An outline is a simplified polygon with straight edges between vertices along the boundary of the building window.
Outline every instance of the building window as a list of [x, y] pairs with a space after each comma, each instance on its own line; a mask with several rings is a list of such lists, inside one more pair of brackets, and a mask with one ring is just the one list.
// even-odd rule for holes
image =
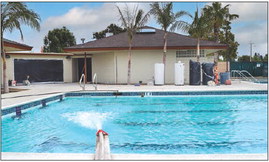
[[[192, 50], [180, 50], [176, 51], [176, 56], [177, 58], [182, 57], [196, 57], [196, 50], [190, 49]], [[205, 52], [202, 48], [202, 50], [200, 50], [200, 57], [205, 57]]]

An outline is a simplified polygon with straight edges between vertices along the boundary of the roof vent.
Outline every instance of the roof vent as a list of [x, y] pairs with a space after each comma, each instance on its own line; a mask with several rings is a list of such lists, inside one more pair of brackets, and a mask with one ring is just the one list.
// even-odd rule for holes
[[141, 29], [135, 33], [139, 34], [149, 34], [156, 33], [156, 30], [154, 29], [146, 28], [142, 28], [144, 29]]
[[113, 35], [113, 33], [106, 33], [105, 37], [108, 37]]

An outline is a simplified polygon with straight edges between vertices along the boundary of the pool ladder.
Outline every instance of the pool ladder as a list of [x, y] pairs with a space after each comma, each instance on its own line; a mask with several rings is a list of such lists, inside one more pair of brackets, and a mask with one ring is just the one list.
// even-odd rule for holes
[[[83, 73], [80, 78], [79, 84], [83, 91], [85, 90], [85, 75]], [[84, 83], [82, 86], [82, 80], [84, 81], [83, 84]]]
[[92, 84], [96, 91], [97, 89], [97, 74], [95, 73], [93, 77], [93, 84]]
[[[79, 84], [83, 91], [85, 91], [86, 84], [85, 81], [85, 76], [83, 73], [80, 78]], [[95, 73], [93, 77], [93, 81], [92, 84], [96, 91], [97, 89], [97, 74]], [[82, 85], [82, 81], [84, 81], [83, 83]]]
[[251, 81], [259, 83], [259, 80], [257, 79], [253, 76], [246, 70], [240, 70], [242, 71], [238, 70], [232, 70], [231, 73], [231, 77], [237, 78], [241, 78], [241, 80]]

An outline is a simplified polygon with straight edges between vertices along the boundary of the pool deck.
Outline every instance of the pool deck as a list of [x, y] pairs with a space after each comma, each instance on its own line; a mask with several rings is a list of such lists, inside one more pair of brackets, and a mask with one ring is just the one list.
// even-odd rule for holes
[[[259, 84], [250, 82], [240, 81], [242, 82], [237, 81], [233, 81], [231, 85], [209, 86], [204, 85], [196, 86], [185, 85], [183, 86], [176, 86], [172, 85], [156, 86], [140, 85], [142, 86], [126, 85], [98, 85], [97, 88], [98, 91], [112, 91], [127, 92], [134, 91], [132, 92], [140, 91], [144, 92], [163, 91], [217, 91], [240, 90], [267, 90], [267, 84]], [[73, 91], [81, 91], [82, 89], [78, 83], [65, 83], [47, 84], [43, 84], [33, 84], [29, 86], [18, 86], [13, 88], [24, 89], [29, 89], [23, 91], [15, 92], [1, 95], [1, 104], [2, 102], [1, 108], [9, 107], [12, 106], [32, 101], [40, 99], [45, 98], [58, 94]], [[94, 87], [90, 84], [86, 84], [86, 91], [94, 91]]]
[[[233, 81], [231, 85], [209, 86], [202, 85], [198, 86], [192, 86], [188, 85], [180, 86], [169, 85], [159, 86], [153, 86], [143, 85], [139, 86], [129, 85], [98, 85], [98, 91], [106, 91], [133, 92], [140, 91], [144, 92], [163, 91], [179, 91], [177, 92], [186, 91], [225, 91], [234, 90], [232, 91], [241, 90], [268, 90], [267, 84], [260, 84], [242, 81]], [[13, 88], [24, 89], [29, 89], [23, 91], [15, 92], [1, 95], [1, 108], [4, 108], [45, 98], [55, 95], [67, 92], [74, 91], [81, 91], [81, 88], [78, 83], [58, 83], [56, 84], [33, 84], [29, 86], [18, 86]], [[162, 154], [164, 155], [156, 154], [112, 154], [112, 160], [267, 160], [267, 154], [187, 154], [189, 155], [181, 154], [170, 155]], [[94, 160], [94, 154], [85, 154], [63, 153], [20, 153], [2, 152], [2, 160], [70, 160]], [[86, 91], [94, 91], [94, 87], [90, 84], [86, 84]]]

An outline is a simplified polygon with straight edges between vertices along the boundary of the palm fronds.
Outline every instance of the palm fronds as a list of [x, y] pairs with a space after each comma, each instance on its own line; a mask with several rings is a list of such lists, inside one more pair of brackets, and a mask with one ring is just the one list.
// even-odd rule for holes
[[1, 5], [2, 9], [1, 16], [1, 27], [2, 27], [1, 31], [3, 34], [6, 30], [7, 31], [11, 32], [16, 29], [20, 31], [21, 37], [22, 40], [23, 38], [23, 34], [21, 29], [21, 25], [23, 24], [29, 26], [34, 29], [39, 31], [40, 30], [40, 26], [39, 21], [41, 20], [38, 14], [31, 10], [27, 8], [27, 7], [24, 3], [14, 2], [10, 2], [6, 3], [2, 3]]

